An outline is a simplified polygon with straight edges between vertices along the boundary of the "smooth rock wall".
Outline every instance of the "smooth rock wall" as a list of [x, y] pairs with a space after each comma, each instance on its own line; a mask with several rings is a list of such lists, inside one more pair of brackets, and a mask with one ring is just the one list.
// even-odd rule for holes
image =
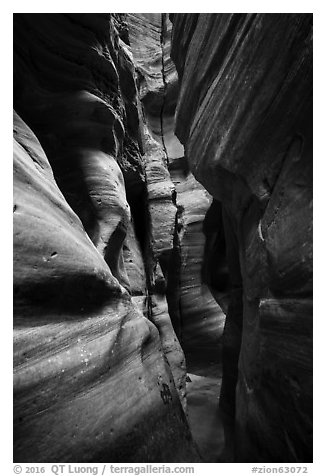
[[174, 115], [179, 89], [177, 72], [170, 56], [172, 24], [167, 14], [138, 14], [127, 14], [127, 21], [129, 28], [130, 45], [135, 61], [137, 80], [143, 112], [152, 141], [147, 140], [155, 150], [155, 156], [161, 157], [146, 166], [146, 173], [149, 186], [149, 201], [154, 230], [154, 250], [158, 249], [159, 260], [166, 282], [169, 311], [174, 328], [185, 350], [197, 347], [217, 346], [223, 330], [225, 316], [214, 299], [208, 286], [202, 282], [202, 270], [206, 238], [203, 232], [203, 220], [211, 202], [211, 196], [195, 179], [189, 170], [182, 145], [174, 133]]
[[[194, 175], [221, 205], [215, 212], [226, 243], [227, 269], [223, 263], [223, 254], [214, 253], [214, 240], [223, 242], [211, 216], [207, 230], [212, 240], [208, 249], [217, 260], [210, 265], [228, 273], [229, 303], [224, 336], [224, 375], [220, 405], [231, 422], [235, 420], [235, 461], [260, 462], [310, 462], [312, 458], [312, 14], [173, 14], [172, 55], [179, 75], [179, 93], [176, 118], [176, 134], [185, 148], [185, 156]], [[209, 272], [206, 265], [206, 273], [215, 285], [219, 280], [219, 273]], [[217, 297], [221, 290], [217, 284]]]
[[14, 216], [14, 290], [15, 294], [14, 337], [14, 461], [59, 462], [122, 461], [131, 462], [198, 461], [184, 413], [185, 373], [183, 352], [175, 336], [167, 310], [164, 292], [154, 289], [160, 273], [154, 269], [154, 252], [151, 238], [153, 234], [147, 198], [149, 192], [143, 155], [146, 151], [132, 56], [128, 44], [128, 32], [124, 14], [14, 14], [14, 105], [21, 119], [15, 115]]
[[204, 281], [203, 276], [203, 264], [206, 242], [206, 238], [203, 232], [205, 216], [211, 204], [211, 197], [202, 186], [198, 183], [190, 172], [185, 175], [180, 165], [180, 161], [172, 161], [175, 166], [170, 172], [177, 191], [177, 202], [179, 209], [179, 242], [181, 262], [180, 277], [180, 291], [181, 337], [183, 348], [190, 353], [196, 348], [201, 348], [204, 354], [207, 347], [218, 348], [223, 331], [225, 315], [213, 296], [210, 289]]

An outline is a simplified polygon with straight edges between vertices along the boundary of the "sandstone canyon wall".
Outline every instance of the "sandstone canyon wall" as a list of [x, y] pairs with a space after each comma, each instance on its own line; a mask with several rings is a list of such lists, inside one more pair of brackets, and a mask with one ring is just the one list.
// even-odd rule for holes
[[230, 14], [145, 14], [14, 14], [14, 460], [18, 462], [197, 462], [201, 460], [187, 423], [186, 360], [196, 352], [223, 352], [223, 382], [220, 404], [225, 420], [227, 461], [311, 461], [311, 385], [312, 240], [311, 23], [310, 15]]
[[[215, 198], [206, 223], [208, 261], [205, 266], [205, 274], [218, 299], [221, 293], [218, 284], [226, 269], [231, 291], [223, 339], [223, 381], [220, 405], [234, 430], [235, 461], [312, 461], [312, 14], [173, 14], [172, 56], [178, 71], [180, 84], [176, 120], [176, 134], [185, 148], [185, 156], [194, 175]], [[226, 245], [227, 268], [218, 244]]]
[[[177, 212], [172, 211], [174, 234], [173, 243], [161, 253], [160, 262], [167, 280], [167, 296], [170, 315], [179, 339], [187, 355], [195, 349], [214, 349], [218, 346], [223, 329], [225, 316], [202, 277], [202, 271], [205, 243], [205, 236], [203, 232], [203, 223], [205, 215], [212, 201], [212, 197], [194, 177], [190, 171], [184, 155], [184, 148], [174, 133], [175, 124], [174, 119], [179, 90], [177, 70], [170, 57], [172, 24], [167, 14], [127, 14], [127, 22], [129, 31], [130, 45], [136, 67], [139, 95], [143, 108], [143, 112], [151, 137], [161, 145], [163, 158], [161, 176], [157, 175], [154, 189], [159, 193], [158, 182], [173, 190], [173, 199]], [[149, 165], [154, 171], [154, 165], [150, 157]], [[156, 248], [160, 240], [158, 236], [154, 241]], [[166, 205], [164, 205], [164, 216], [168, 213]], [[158, 223], [158, 230], [162, 229], [162, 224]], [[152, 215], [156, 217], [160, 216], [159, 212]]]
[[14, 283], [15, 303], [14, 328], [14, 461], [198, 461], [185, 415], [185, 364], [184, 355], [173, 329], [167, 308], [166, 283], [159, 261], [160, 256], [173, 247], [176, 208], [173, 198], [174, 188], [164, 166], [164, 150], [148, 135], [142, 116], [125, 15], [111, 14], [14, 14], [14, 134]]

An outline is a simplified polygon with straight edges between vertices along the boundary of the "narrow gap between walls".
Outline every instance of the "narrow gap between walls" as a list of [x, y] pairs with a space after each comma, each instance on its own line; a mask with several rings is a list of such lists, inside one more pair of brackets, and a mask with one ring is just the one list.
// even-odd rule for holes
[[167, 150], [164, 139], [164, 114], [165, 102], [167, 90], [167, 84], [165, 75], [164, 58], [165, 33], [166, 31], [166, 14], [162, 12], [161, 17], [161, 30], [160, 39], [161, 49], [162, 55], [161, 53], [162, 68], [161, 70], [162, 74], [163, 88], [163, 92], [162, 105], [160, 113], [160, 120], [161, 136], [162, 146], [165, 153], [167, 164], [169, 164], [169, 159]]

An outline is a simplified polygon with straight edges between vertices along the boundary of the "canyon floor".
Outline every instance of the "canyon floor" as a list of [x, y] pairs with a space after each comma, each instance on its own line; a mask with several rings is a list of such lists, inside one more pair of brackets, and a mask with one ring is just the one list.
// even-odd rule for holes
[[219, 410], [218, 404], [221, 386], [222, 376], [222, 368], [219, 355], [215, 348], [199, 348], [191, 350], [191, 354], [187, 354], [187, 365], [188, 369], [187, 388], [188, 418], [193, 437], [198, 447], [200, 455], [204, 462], [211, 463], [216, 462], [223, 449], [224, 443], [224, 434], [222, 421]]

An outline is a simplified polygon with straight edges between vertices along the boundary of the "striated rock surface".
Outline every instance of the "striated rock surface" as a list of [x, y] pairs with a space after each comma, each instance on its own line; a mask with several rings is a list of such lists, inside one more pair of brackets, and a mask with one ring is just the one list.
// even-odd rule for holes
[[[214, 461], [219, 447], [226, 441], [221, 461], [270, 462], [307, 462], [312, 460], [312, 86], [312, 19], [310, 14], [48, 14], [14, 14], [14, 174], [14, 459], [18, 462], [195, 462], [200, 460], [189, 430], [189, 421], [204, 461]], [[220, 413], [215, 409], [221, 385]], [[191, 377], [186, 379], [185, 352]], [[221, 433], [220, 416], [225, 424], [224, 439]], [[223, 382], [220, 386], [222, 357]]]
[[184, 174], [177, 164], [175, 168], [170, 172], [176, 187], [178, 204], [180, 212], [179, 229], [179, 237], [181, 261], [180, 278], [180, 308], [182, 327], [182, 343], [185, 350], [193, 351], [195, 347], [202, 347], [204, 352], [208, 345], [214, 348], [219, 345], [224, 325], [225, 316], [222, 310], [215, 300], [209, 288], [203, 280], [203, 271], [206, 240], [204, 233], [204, 220], [211, 203], [211, 197], [206, 191], [195, 179], [191, 173]]
[[164, 210], [171, 209], [171, 228], [159, 231], [160, 223], [151, 218], [152, 208], [157, 207], [155, 180], [155, 152], [144, 138], [132, 56], [128, 44], [128, 32], [124, 14], [14, 14], [14, 106], [21, 119], [15, 115], [14, 216], [14, 287], [15, 295], [14, 342], [14, 461], [58, 462], [123, 461], [130, 462], [199, 461], [185, 417], [185, 368], [183, 352], [173, 330], [167, 308], [164, 280], [158, 257], [173, 241], [175, 210], [171, 197], [173, 187], [159, 196]]
[[176, 121], [176, 134], [185, 148], [185, 155], [193, 173], [215, 199], [206, 222], [207, 254], [217, 260], [205, 263], [206, 280], [223, 307], [225, 299], [221, 278], [228, 274], [227, 288], [229, 303], [223, 340], [223, 382], [220, 404], [229, 423], [227, 428], [232, 432], [234, 426], [235, 461], [260, 462], [308, 462], [312, 460], [312, 129], [312, 16], [308, 14], [173, 14], [172, 56], [179, 74], [180, 85]]
[[161, 144], [165, 151], [169, 160], [173, 157], [183, 157], [183, 147], [174, 133], [174, 113], [179, 90], [177, 72], [170, 56], [172, 24], [167, 14], [157, 13], [138, 14], [127, 14], [127, 20], [129, 31], [130, 44], [136, 66], [139, 88], [139, 95], [142, 102], [149, 129], [153, 138]]
[[170, 56], [172, 24], [167, 14], [127, 14], [131, 50], [134, 57], [143, 112], [147, 122], [149, 133], [153, 140], [147, 139], [155, 153], [149, 153], [150, 161], [146, 160], [146, 173], [148, 184], [150, 209], [154, 230], [154, 250], [159, 258], [160, 265], [166, 281], [168, 305], [173, 325], [185, 351], [195, 347], [217, 346], [221, 336], [225, 317], [206, 284], [202, 282], [202, 268], [205, 245], [205, 237], [203, 231], [203, 220], [211, 202], [211, 195], [193, 178], [184, 155], [183, 147], [174, 133], [174, 116], [179, 90], [177, 73]]

